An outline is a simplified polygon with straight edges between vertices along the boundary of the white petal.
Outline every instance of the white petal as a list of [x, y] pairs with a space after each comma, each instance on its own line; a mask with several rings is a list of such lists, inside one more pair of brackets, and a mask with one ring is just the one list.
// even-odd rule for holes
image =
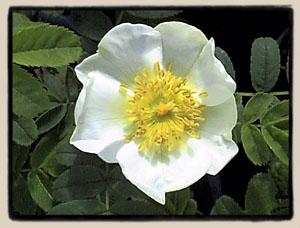
[[124, 146], [117, 154], [117, 159], [126, 178], [128, 179], [141, 190], [149, 196], [158, 202], [164, 204], [165, 200], [165, 192], [173, 191], [182, 189], [194, 183], [204, 175], [210, 167], [211, 161], [211, 154], [210, 152], [212, 148], [208, 141], [192, 139], [188, 140], [187, 144], [179, 147], [176, 151], [169, 152], [163, 151], [158, 147], [151, 148], [151, 156], [149, 152], [147, 152], [147, 156], [143, 155], [144, 152], [138, 152], [138, 145], [132, 142]]
[[101, 159], [102, 158], [105, 162], [110, 163], [118, 163], [116, 156], [120, 149], [126, 144], [124, 140], [125, 139], [120, 139], [122, 140], [112, 142], [112, 143], [107, 146], [103, 149], [101, 151], [98, 155]]
[[81, 150], [86, 152], [97, 153], [100, 157], [103, 153], [103, 159], [109, 161], [116, 161], [111, 154], [107, 155], [107, 152], [99, 153], [104, 149], [111, 144], [117, 141], [124, 139], [124, 128], [128, 123], [128, 115], [125, 110], [128, 108], [127, 105], [126, 96], [119, 90], [120, 83], [99, 73], [90, 73], [83, 90], [80, 95], [75, 108], [76, 127], [70, 142]]
[[[212, 175], [216, 175], [219, 171], [223, 169], [226, 164], [238, 153], [238, 148], [236, 144], [232, 141], [230, 132], [226, 135], [222, 136], [210, 136], [210, 143], [214, 145], [214, 149], [212, 151], [211, 149], [212, 159], [211, 165], [207, 173]], [[200, 137], [205, 134], [204, 132], [200, 133]]]
[[161, 204], [165, 204], [165, 193], [164, 188], [163, 169], [161, 163], [154, 160], [152, 161], [142, 155], [138, 150], [138, 146], [132, 141], [131, 143], [125, 144], [117, 154], [117, 159], [122, 169], [122, 171], [126, 178], [130, 181], [146, 194]]
[[207, 38], [200, 30], [193, 26], [180, 22], [166, 22], [162, 23], [155, 27], [156, 30], [160, 32], [162, 40], [163, 52], [163, 63], [166, 68], [170, 61], [173, 63], [172, 73], [177, 76], [185, 76], [191, 68], [193, 64], [206, 44], [207, 42]]
[[166, 192], [170, 191], [179, 190], [191, 185], [197, 181], [207, 173], [213, 175], [217, 174], [236, 154], [238, 152], [238, 148], [232, 140], [228, 140], [221, 136], [212, 135], [205, 132], [200, 132], [200, 138], [196, 139], [192, 138], [187, 141], [187, 145], [177, 149], [177, 153], [172, 151], [169, 155], [167, 160], [164, 164], [164, 171], [163, 175], [165, 180], [165, 186], [164, 188]]
[[83, 110], [82, 111], [85, 99], [86, 93], [85, 87], [83, 87], [77, 99], [75, 107], [74, 114], [75, 123], [77, 126], [77, 121], [79, 117]]
[[199, 123], [200, 125], [198, 129], [212, 134], [218, 135], [222, 135], [228, 132], [231, 132], [236, 123], [237, 119], [237, 111], [235, 99], [232, 95], [228, 100], [223, 103], [220, 104], [215, 106], [208, 106], [204, 109], [202, 114], [205, 119], [204, 121], [200, 121]]
[[189, 74], [189, 86], [196, 89], [199, 92], [207, 92], [208, 96], [201, 99], [201, 102], [206, 105], [211, 106], [217, 105], [222, 103], [231, 97], [234, 92], [236, 88], [236, 84], [231, 77], [226, 71], [224, 67], [220, 61], [214, 56], [215, 48], [214, 39], [211, 39], [206, 45], [193, 66]]
[[154, 72], [154, 63], [157, 61], [162, 62], [162, 49], [161, 40], [159, 32], [148, 26], [140, 24], [134, 24], [125, 23], [115, 27], [106, 34], [98, 45], [98, 53], [84, 60], [80, 65], [76, 67], [76, 72], [80, 81], [84, 84], [88, 72], [101, 72], [114, 78], [118, 81], [129, 86], [133, 85], [135, 76], [142, 73], [143, 68], [147, 67], [150, 72]]
[[[182, 145], [178, 147], [173, 151], [169, 152], [165, 151], [152, 151], [152, 155], [149, 156], [149, 151], [147, 157], [142, 154], [145, 152], [138, 152], [138, 146], [133, 142], [127, 144], [118, 152], [117, 159], [126, 178], [130, 180], [135, 185], [149, 196], [158, 202], [164, 204], [165, 200], [164, 195], [167, 192], [178, 190], [185, 188], [196, 182], [207, 173], [214, 175], [222, 169], [232, 158], [238, 151], [236, 144], [230, 140], [224, 139], [226, 137], [209, 134], [205, 132], [201, 132], [199, 139], [190, 138]], [[154, 150], [157, 150], [157, 146]]]
[[177, 151], [173, 151], [169, 153], [168, 160], [164, 164], [164, 171], [163, 175], [165, 180], [165, 186], [164, 188], [166, 192], [178, 190], [185, 188], [189, 186], [197, 181], [205, 175], [210, 166], [212, 157], [211, 152], [213, 149], [212, 144], [211, 146], [210, 141], [203, 137], [200, 140], [191, 138], [185, 143], [187, 144], [175, 149]]

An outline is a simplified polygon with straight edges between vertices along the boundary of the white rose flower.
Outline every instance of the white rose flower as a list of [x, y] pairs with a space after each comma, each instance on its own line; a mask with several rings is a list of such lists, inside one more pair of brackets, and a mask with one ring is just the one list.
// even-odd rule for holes
[[238, 148], [233, 141], [231, 132], [236, 123], [237, 115], [235, 100], [233, 95], [236, 85], [221, 63], [214, 55], [215, 47], [213, 39], [208, 40], [199, 29], [181, 22], [168, 22], [160, 24], [154, 28], [141, 24], [132, 24], [126, 23], [116, 26], [105, 35], [98, 46], [98, 53], [87, 58], [74, 69], [83, 87], [76, 104], [75, 113], [75, 119], [76, 127], [70, 141], [75, 146], [83, 151], [96, 154], [106, 162], [111, 163], [119, 163], [126, 178], [149, 196], [161, 204], [165, 204], [165, 193], [182, 189], [194, 183], [206, 174], [216, 175], [238, 152]]

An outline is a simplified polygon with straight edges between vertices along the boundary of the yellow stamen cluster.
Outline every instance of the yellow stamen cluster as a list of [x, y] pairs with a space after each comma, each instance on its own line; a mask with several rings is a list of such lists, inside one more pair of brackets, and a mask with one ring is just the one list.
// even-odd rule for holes
[[[140, 75], [135, 76], [134, 80], [137, 85], [128, 101], [132, 108], [126, 111], [130, 114], [129, 121], [133, 122], [135, 126], [135, 130], [126, 137], [125, 141], [129, 142], [135, 137], [139, 143], [139, 150], [143, 151], [146, 147], [150, 148], [154, 144], [158, 146], [165, 145], [168, 151], [171, 151], [173, 147], [176, 143], [183, 143], [183, 136], [188, 135], [195, 138], [199, 137], [198, 133], [194, 130], [199, 127], [199, 121], [204, 120], [201, 114], [205, 106], [198, 103], [198, 97], [202, 98], [208, 95], [205, 91], [196, 96], [196, 91], [186, 88], [187, 78], [177, 77], [171, 74], [172, 64], [169, 64], [166, 71], [160, 68], [159, 62], [154, 63], [155, 75], [151, 75], [145, 67], [143, 70], [143, 79]], [[122, 91], [128, 91], [128, 86], [123, 84], [119, 86]]]

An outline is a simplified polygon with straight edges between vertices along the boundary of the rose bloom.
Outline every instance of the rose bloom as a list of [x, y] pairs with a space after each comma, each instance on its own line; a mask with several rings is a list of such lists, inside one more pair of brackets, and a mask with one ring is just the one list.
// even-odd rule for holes
[[197, 28], [181, 22], [164, 22], [153, 28], [146, 25], [125, 23], [115, 27], [106, 34], [98, 45], [98, 52], [82, 61], [75, 69], [78, 78], [83, 85], [82, 89], [77, 101], [75, 111], [75, 118], [76, 128], [69, 142], [84, 152], [95, 153], [107, 163], [119, 163], [126, 178], [149, 196], [161, 204], [165, 204], [165, 193], [182, 189], [187, 187], [194, 183], [206, 174], [216, 175], [233, 157], [238, 152], [238, 148], [233, 141], [231, 132], [236, 123], [237, 115], [235, 100], [233, 94], [237, 86], [221, 63], [214, 55], [215, 48], [214, 39], [207, 40], [206, 36]]

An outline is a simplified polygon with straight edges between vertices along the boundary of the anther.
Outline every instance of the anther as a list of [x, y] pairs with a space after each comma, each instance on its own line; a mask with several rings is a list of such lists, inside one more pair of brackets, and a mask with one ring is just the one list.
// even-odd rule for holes
[[143, 68], [142, 71], [144, 77], [148, 78], [150, 75], [147, 69], [148, 68]]
[[203, 98], [208, 96], [208, 93], [206, 92], [202, 92], [199, 94], [199, 98]]
[[143, 83], [143, 81], [139, 75], [137, 75], [134, 79], [134, 80], [138, 85], [142, 85]]
[[160, 66], [159, 62], [155, 62], [154, 65], [155, 70], [158, 74], [160, 71]]
[[170, 62], [167, 67], [167, 71], [171, 72], [173, 64], [174, 63]]
[[124, 84], [122, 84], [121, 83], [120, 88], [123, 92], [127, 92], [128, 86]]
[[194, 138], [199, 138], [199, 134], [196, 132], [187, 132], [187, 134]]

